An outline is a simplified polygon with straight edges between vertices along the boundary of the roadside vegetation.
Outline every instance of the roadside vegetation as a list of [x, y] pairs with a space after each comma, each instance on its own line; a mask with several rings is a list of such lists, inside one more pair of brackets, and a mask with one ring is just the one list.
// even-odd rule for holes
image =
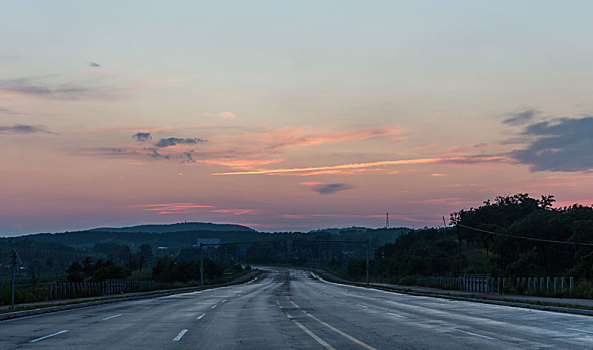
[[[7, 304], [10, 299], [10, 270], [9, 257], [13, 249], [17, 250], [24, 264], [17, 271], [16, 303], [48, 299], [48, 282], [102, 283], [108, 280], [153, 281], [155, 289], [197, 285], [199, 281], [199, 262], [202, 251], [196, 244], [196, 239], [216, 239], [222, 245], [203, 247], [206, 284], [222, 283], [248, 272], [249, 265], [258, 264], [322, 268], [342, 278], [357, 281], [365, 280], [367, 245], [359, 243], [369, 241], [371, 280], [377, 282], [405, 285], [431, 285], [431, 276], [458, 277], [467, 274], [485, 274], [510, 280], [524, 276], [574, 276], [576, 281], [573, 296], [593, 298], [593, 207], [578, 205], [554, 208], [554, 196], [531, 197], [526, 193], [486, 200], [480, 207], [460, 210], [451, 214], [449, 227], [413, 230], [405, 228], [373, 229], [358, 227], [300, 232], [262, 233], [236, 225], [230, 227], [196, 223], [145, 226], [122, 229], [107, 229], [49, 235], [43, 234], [0, 239], [0, 304]], [[207, 227], [207, 231], [170, 231], [188, 227]], [[524, 293], [522, 289], [511, 284], [505, 292]], [[138, 231], [147, 227], [155, 229], [154, 233]], [[66, 245], [71, 238], [74, 246]], [[228, 242], [258, 242], [245, 244]], [[223, 231], [231, 228], [236, 231]]]

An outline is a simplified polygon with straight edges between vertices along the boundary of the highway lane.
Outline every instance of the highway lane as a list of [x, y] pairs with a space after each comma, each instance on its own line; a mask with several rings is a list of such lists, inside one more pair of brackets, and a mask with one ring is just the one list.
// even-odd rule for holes
[[0, 322], [0, 349], [31, 348], [54, 349], [305, 349], [498, 349], [552, 348], [573, 349], [593, 348], [593, 317], [565, 314], [393, 293], [358, 287], [338, 285], [320, 280], [308, 272], [294, 269], [270, 268], [268, 272], [252, 283], [196, 292], [78, 309]]

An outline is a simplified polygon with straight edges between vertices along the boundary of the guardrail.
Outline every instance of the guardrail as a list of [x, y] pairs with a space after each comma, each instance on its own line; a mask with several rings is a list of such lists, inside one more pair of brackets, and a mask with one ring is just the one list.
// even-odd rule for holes
[[543, 296], [572, 296], [575, 289], [575, 282], [574, 277], [541, 277], [537, 276], [529, 277], [517, 277], [513, 279], [505, 277], [491, 277], [490, 275], [476, 274], [467, 274], [462, 277], [456, 277], [434, 276], [429, 278], [430, 285], [434, 287], [446, 289], [454, 289], [464, 291], [500, 294], [504, 294], [510, 290], [523, 294]]
[[109, 279], [103, 282], [56, 282], [47, 284], [49, 300], [67, 298], [85, 297], [135, 292], [146, 291], [155, 289], [155, 281], [131, 281], [116, 279]]

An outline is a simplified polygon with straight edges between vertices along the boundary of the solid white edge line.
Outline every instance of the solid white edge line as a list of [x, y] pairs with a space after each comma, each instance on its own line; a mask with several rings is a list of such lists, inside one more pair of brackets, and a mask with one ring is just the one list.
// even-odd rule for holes
[[469, 335], [471, 335], [488, 339], [493, 340], [497, 339], [487, 336], [471, 332], [463, 330], [456, 328], [452, 328], [453, 330], [468, 334]]
[[29, 343], [34, 343], [51, 337], [68, 332], [68, 330], [61, 330], [61, 331], [51, 334], [38, 338], [34, 339], [29, 341]]
[[108, 320], [111, 319], [122, 316], [122, 314], [118, 314], [116, 315], [110, 316], [102, 319], [102, 321]]
[[188, 329], [184, 329], [182, 330], [181, 330], [178, 334], [172, 341], [176, 342], [180, 341], [183, 336], [187, 333]]
[[202, 314], [195, 319], [199, 320], [201, 319], [206, 315], [204, 313]]

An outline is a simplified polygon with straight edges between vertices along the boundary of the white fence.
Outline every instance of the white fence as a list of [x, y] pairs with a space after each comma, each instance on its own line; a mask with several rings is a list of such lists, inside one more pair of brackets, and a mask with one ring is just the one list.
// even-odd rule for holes
[[117, 294], [151, 290], [155, 288], [155, 281], [131, 281], [116, 279], [109, 279], [103, 282], [57, 282], [48, 284], [48, 293], [49, 299], [56, 299], [82, 297]]
[[574, 277], [517, 277], [513, 280], [505, 277], [491, 277], [490, 275], [472, 274], [461, 277], [446, 277], [440, 276], [430, 277], [429, 281], [432, 286], [440, 288], [485, 293], [489, 293], [504, 294], [508, 289], [513, 289], [517, 292], [534, 295], [547, 295], [551, 296], [562, 295], [569, 296], [573, 294], [574, 288]]

